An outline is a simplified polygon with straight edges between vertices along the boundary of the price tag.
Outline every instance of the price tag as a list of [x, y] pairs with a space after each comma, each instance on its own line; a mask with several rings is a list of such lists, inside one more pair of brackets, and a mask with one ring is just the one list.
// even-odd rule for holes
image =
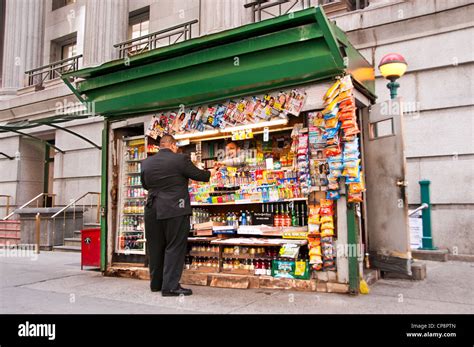
[[270, 128], [266, 127], [265, 126], [263, 136], [263, 140], [264, 142], [268, 142], [269, 140], [269, 129]]

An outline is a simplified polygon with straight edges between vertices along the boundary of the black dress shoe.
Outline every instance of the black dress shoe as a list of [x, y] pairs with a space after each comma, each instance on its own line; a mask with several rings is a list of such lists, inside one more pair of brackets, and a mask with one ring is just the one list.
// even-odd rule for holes
[[157, 292], [161, 291], [161, 288], [151, 288], [152, 293], [153, 292]]
[[183, 296], [188, 296], [192, 295], [192, 291], [191, 289], [187, 289], [180, 286], [178, 286], [178, 288], [174, 290], [167, 290], [162, 291], [162, 296], [167, 297], [185, 295]]

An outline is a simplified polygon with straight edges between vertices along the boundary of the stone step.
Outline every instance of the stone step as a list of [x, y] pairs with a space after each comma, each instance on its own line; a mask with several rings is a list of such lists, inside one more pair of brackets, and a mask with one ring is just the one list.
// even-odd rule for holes
[[54, 246], [53, 249], [53, 251], [68, 252], [73, 252], [80, 253], [81, 251], [81, 247], [79, 246]]
[[81, 230], [75, 230], [74, 233], [74, 237], [77, 238], [81, 238]]
[[81, 243], [81, 239], [79, 238], [65, 238], [64, 241], [64, 246], [79, 246], [80, 248]]

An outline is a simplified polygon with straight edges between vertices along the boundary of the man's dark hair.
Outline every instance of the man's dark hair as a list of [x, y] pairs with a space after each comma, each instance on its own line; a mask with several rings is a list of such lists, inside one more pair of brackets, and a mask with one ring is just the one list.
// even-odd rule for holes
[[167, 148], [174, 144], [176, 144], [176, 140], [175, 139], [172, 135], [168, 134], [166, 134], [161, 137], [159, 145], [160, 147]]

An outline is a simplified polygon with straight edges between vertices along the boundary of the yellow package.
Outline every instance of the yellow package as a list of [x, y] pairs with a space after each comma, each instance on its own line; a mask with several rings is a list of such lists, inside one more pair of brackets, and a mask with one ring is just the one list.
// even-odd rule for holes
[[311, 248], [309, 252], [309, 256], [321, 256], [321, 248], [320, 246], [316, 246], [312, 248]]
[[326, 230], [322, 230], [321, 235], [321, 237], [325, 237], [334, 236], [334, 229], [324, 229]]
[[325, 127], [328, 128], [335, 128], [337, 126], [338, 122], [338, 118], [336, 117], [329, 119], [325, 121]]
[[323, 207], [332, 207], [333, 205], [333, 200], [325, 199], [320, 199], [320, 205], [321, 209]]
[[334, 224], [331, 220], [331, 222], [327, 222], [322, 224], [321, 226], [321, 230], [325, 231], [323, 230], [328, 229], [334, 229]]
[[331, 98], [338, 94], [337, 93], [337, 92], [340, 85], [341, 81], [338, 79], [328, 90], [323, 97], [323, 100], [327, 101], [326, 100]]
[[323, 115], [328, 113], [332, 112], [335, 107], [336, 106], [338, 102], [337, 98], [335, 98], [330, 104], [326, 106], [326, 107], [322, 112]]
[[321, 217], [320, 220], [321, 223], [333, 222], [333, 216], [327, 215], [325, 215]]
[[298, 276], [304, 276], [306, 269], [306, 262], [304, 261], [296, 261], [295, 264], [295, 275]]
[[346, 177], [350, 177], [357, 178], [358, 177], [360, 172], [358, 167], [349, 167], [345, 168], [342, 174], [342, 175]]

